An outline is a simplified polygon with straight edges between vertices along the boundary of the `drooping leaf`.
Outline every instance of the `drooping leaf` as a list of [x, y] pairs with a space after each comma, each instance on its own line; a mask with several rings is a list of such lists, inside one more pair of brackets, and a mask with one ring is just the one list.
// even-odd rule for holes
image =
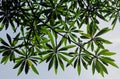
[[77, 64], [77, 70], [79, 76], [81, 72], [81, 62], [79, 57]]
[[58, 60], [56, 56], [55, 55], [54, 64], [54, 70], [57, 75], [58, 69]]
[[10, 44], [12, 43], [11, 38], [9, 34], [6, 34], [8, 40]]
[[64, 72], [64, 64], [61, 58], [59, 57], [58, 56], [58, 60], [61, 67]]
[[109, 58], [101, 58], [101, 60], [117, 68], [119, 68], [114, 62], [114, 60], [113, 62], [111, 58], [107, 59]]
[[33, 64], [31, 67], [34, 72], [34, 73], [39, 74], [39, 73], [36, 68], [36, 66], [35, 68]]
[[13, 69], [16, 69], [17, 68], [22, 64], [23, 60], [19, 60], [14, 66]]
[[52, 68], [54, 61], [54, 57], [52, 57], [50, 61], [48, 66], [48, 70], [50, 70]]
[[25, 62], [23, 62], [18, 70], [17, 76], [18, 75], [20, 75], [24, 68]]

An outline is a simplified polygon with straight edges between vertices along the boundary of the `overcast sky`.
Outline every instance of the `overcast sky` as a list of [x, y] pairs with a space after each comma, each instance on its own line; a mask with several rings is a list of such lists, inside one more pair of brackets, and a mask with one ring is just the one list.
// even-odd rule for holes
[[[14, 65], [13, 63], [9, 63], [5, 65], [1, 64], [0, 65], [0, 78], [3, 79], [119, 79], [120, 77], [120, 69], [117, 69], [113, 67], [109, 66], [108, 69], [109, 74], [107, 76], [106, 74], [104, 78], [100, 76], [100, 75], [96, 73], [95, 75], [92, 75], [90, 67], [88, 70], [86, 70], [82, 69], [81, 75], [79, 77], [76, 71], [77, 70], [72, 67], [69, 67], [64, 70], [66, 71], [63, 71], [59, 69], [58, 71], [59, 71], [57, 75], [55, 75], [54, 70], [50, 70], [50, 71], [47, 70], [48, 66], [48, 64], [44, 63], [41, 64], [37, 66], [39, 73], [39, 75], [34, 74], [30, 69], [30, 71], [26, 76], [23, 72], [20, 76], [17, 76], [17, 70], [19, 69], [12, 69]], [[116, 62], [120, 68], [120, 34], [119, 36], [120, 32], [120, 25], [118, 22], [114, 30], [104, 35], [104, 38], [108, 39], [114, 43], [110, 45], [106, 45], [106, 46], [108, 49], [117, 53], [113, 58], [117, 61]], [[102, 22], [101, 22], [100, 26], [109, 26], [110, 24]], [[1, 33], [0, 31], [0, 37], [4, 37], [5, 35], [5, 33], [3, 32]]]

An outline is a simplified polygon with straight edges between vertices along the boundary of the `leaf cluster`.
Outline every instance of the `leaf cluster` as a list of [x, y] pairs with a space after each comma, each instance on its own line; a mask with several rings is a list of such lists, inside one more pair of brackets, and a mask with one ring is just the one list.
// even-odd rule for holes
[[63, 71], [64, 69], [65, 71], [65, 67], [72, 66], [76, 69], [77, 69], [78, 74], [80, 75], [82, 69], [82, 65], [87, 70], [89, 65], [90, 67], [91, 65], [93, 74], [94, 74], [96, 70], [99, 74], [100, 73], [103, 77], [105, 73], [108, 74], [107, 67], [107, 66], [111, 65], [118, 68], [118, 67], [115, 63], [114, 59], [110, 57], [115, 54], [115, 53], [108, 50], [104, 45], [109, 44], [113, 43], [101, 36], [103, 35], [111, 30], [111, 28], [107, 27], [103, 27], [102, 29], [99, 25], [100, 21], [99, 22], [100, 19], [106, 22], [107, 22], [112, 19], [112, 25], [111, 23], [112, 29], [113, 29], [117, 21], [120, 21], [120, 1], [118, 0], [2, 0], [2, 6], [0, 6], [0, 32], [1, 32], [5, 29], [7, 32], [9, 28], [12, 28], [12, 31], [17, 34], [15, 35], [17, 36], [13, 36], [8, 33], [6, 33], [6, 38], [9, 40], [4, 40], [1, 36], [0, 39], [0, 49], [1, 59], [2, 57], [1, 63], [5, 64], [9, 61], [14, 63], [15, 64], [13, 68], [14, 69], [18, 68], [18, 74], [19, 76], [23, 70], [27, 74], [30, 69], [31, 69], [37, 74], [39, 74], [37, 70], [36, 66], [41, 63], [44, 62], [48, 63], [48, 70], [52, 69], [53, 67], [56, 74], [58, 72], [58, 68], [61, 67]]

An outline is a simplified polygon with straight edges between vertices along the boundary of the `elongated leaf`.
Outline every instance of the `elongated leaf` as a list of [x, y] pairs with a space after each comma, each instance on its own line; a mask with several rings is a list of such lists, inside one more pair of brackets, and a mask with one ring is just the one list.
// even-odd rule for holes
[[105, 21], [107, 21], [103, 15], [98, 13], [95, 14], [101, 19]]
[[54, 57], [52, 57], [50, 61], [48, 66], [48, 70], [50, 70], [52, 68], [54, 60]]
[[62, 38], [57, 46], [58, 49], [62, 44], [63, 42]]
[[81, 64], [80, 59], [79, 57], [77, 64], [77, 70], [79, 76], [81, 72]]
[[59, 55], [58, 60], [60, 65], [63, 71], [64, 71], [64, 64], [61, 58], [60, 57]]
[[87, 63], [82, 59], [82, 63], [85, 69], [89, 69], [87, 67]]
[[23, 62], [20, 67], [18, 71], [17, 75], [20, 75], [23, 70], [25, 63], [26, 62]]
[[113, 43], [108, 40], [104, 39], [100, 37], [98, 37], [94, 39], [96, 40], [106, 44], [111, 44]]
[[96, 65], [95, 62], [93, 62], [92, 67], [92, 74], [96, 73], [95, 72]]
[[52, 34], [50, 33], [52, 32], [48, 32], [48, 36], [50, 40], [53, 47], [55, 47], [54, 39]]
[[71, 48], [75, 47], [75, 45], [69, 45], [64, 47], [63, 47], [58, 50], [61, 51], [67, 50]]
[[11, 38], [9, 34], [6, 34], [8, 40], [10, 44], [12, 43]]
[[31, 66], [31, 67], [34, 72], [34, 73], [39, 74], [39, 73], [34, 65]]
[[46, 46], [51, 49], [53, 49], [51, 45], [47, 43], [46, 42]]
[[18, 68], [21, 64], [22, 64], [23, 60], [21, 60], [17, 62], [13, 68], [14, 69]]
[[76, 68], [78, 60], [77, 58], [74, 63], [74, 68]]
[[74, 57], [70, 60], [69, 61], [66, 66], [69, 67], [67, 66], [72, 65], [72, 63], [75, 59], [77, 57]]
[[58, 60], [56, 56], [55, 55], [54, 66], [54, 70], [57, 75], [58, 69]]
[[46, 60], [50, 57], [51, 57], [51, 54], [49, 54], [47, 55], [41, 58], [43, 59], [40, 61], [40, 63]]
[[105, 66], [99, 61], [100, 62], [98, 62], [101, 67], [102, 70], [107, 74], [108, 74], [108, 72]]
[[6, 46], [9, 46], [9, 44], [3, 40], [2, 39], [1, 43]]
[[120, 68], [113, 62], [115, 61], [111, 61], [110, 57], [109, 59], [105, 58], [101, 58], [101, 60], [117, 68]]
[[108, 28], [104, 28], [98, 32], [95, 36], [96, 37], [104, 34], [109, 31], [111, 30]]
[[6, 63], [8, 62], [9, 56], [4, 56], [1, 61], [1, 63], [7, 64]]
[[100, 68], [102, 68], [102, 67], [99, 61], [97, 61], [96, 64], [96, 69], [98, 73], [100, 73], [104, 78], [104, 70]]
[[29, 65], [28, 60], [25, 65], [25, 74], [27, 74], [29, 70]]
[[83, 39], [89, 39], [89, 37], [87, 36], [79, 36]]
[[4, 23], [0, 24], [0, 31], [4, 28], [4, 24], [2, 24]]
[[100, 50], [99, 55], [104, 55], [109, 56], [117, 54], [113, 52], [109, 52], [109, 50], [105, 49], [101, 51]]
[[27, 59], [29, 60], [27, 61], [29, 66], [32, 66], [33, 65], [31, 60]]
[[69, 62], [69, 59], [66, 57], [60, 54], [59, 53], [60, 58], [67, 62]]

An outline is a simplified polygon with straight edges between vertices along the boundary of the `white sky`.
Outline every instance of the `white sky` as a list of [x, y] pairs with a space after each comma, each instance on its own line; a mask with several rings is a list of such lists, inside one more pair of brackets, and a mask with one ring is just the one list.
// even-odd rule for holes
[[[80, 76], [78, 76], [76, 69], [72, 68], [74, 67], [69, 67], [65, 69], [65, 71], [60, 70], [62, 69], [57, 70], [59, 71], [57, 75], [55, 75], [54, 70], [50, 70], [50, 71], [47, 70], [48, 66], [48, 64], [44, 63], [41, 64], [37, 66], [39, 73], [39, 75], [34, 74], [31, 69], [30, 71], [26, 76], [23, 72], [20, 76], [17, 76], [17, 70], [19, 69], [12, 69], [14, 65], [15, 64], [9, 63], [5, 65], [1, 64], [0, 65], [0, 78], [3, 79], [119, 79], [120, 77], [120, 69], [117, 69], [113, 67], [109, 66], [108, 69], [108, 73], [110, 74], [106, 75], [105, 76], [104, 78], [100, 76], [100, 75], [96, 73], [95, 75], [92, 75], [90, 67], [88, 70], [85, 70], [83, 68]], [[106, 46], [108, 49], [117, 53], [113, 58], [117, 61], [116, 62], [120, 68], [120, 35], [119, 37], [120, 31], [120, 25], [118, 22], [114, 30], [110, 32], [103, 36], [107, 39], [111, 40], [114, 43], [110, 45], [106, 45]], [[99, 25], [105, 27], [110, 25], [111, 24], [105, 23], [103, 23], [103, 22]], [[4, 37], [5, 33], [3, 32], [4, 33], [0, 33], [0, 37]]]

